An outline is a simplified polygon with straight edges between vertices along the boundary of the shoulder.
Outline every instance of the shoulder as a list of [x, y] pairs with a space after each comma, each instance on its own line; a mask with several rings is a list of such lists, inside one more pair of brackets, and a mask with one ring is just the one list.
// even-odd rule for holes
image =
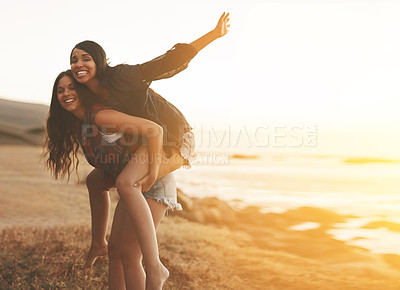
[[93, 112], [106, 109], [109, 109], [110, 107], [104, 104], [96, 104], [91, 107], [91, 111]]
[[141, 87], [143, 76], [142, 78], [143, 73], [139, 65], [120, 64], [114, 67], [110, 68], [108, 73], [107, 80], [109, 88], [113, 90], [124, 91], [129, 91], [133, 88]]
[[87, 108], [85, 114], [87, 119], [88, 118], [94, 120], [97, 114], [98, 113], [103, 110], [107, 110], [112, 108], [104, 104], [94, 104], [94, 105]]
[[108, 74], [108, 75], [110, 79], [114, 79], [129, 76], [131, 76], [139, 73], [140, 68], [139, 65], [120, 64], [118, 65], [110, 68]]

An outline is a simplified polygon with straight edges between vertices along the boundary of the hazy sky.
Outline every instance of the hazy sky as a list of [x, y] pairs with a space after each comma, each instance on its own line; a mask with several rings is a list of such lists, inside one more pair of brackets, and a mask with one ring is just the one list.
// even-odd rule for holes
[[0, 9], [0, 32], [1, 38], [0, 97], [17, 100], [49, 104], [53, 82], [59, 72], [69, 68], [69, 54], [74, 44], [87, 39], [94, 40], [103, 46], [113, 66], [122, 62], [134, 64], [149, 60], [163, 53], [179, 42], [190, 42], [212, 29], [223, 11], [231, 12], [231, 30], [225, 37], [214, 42], [198, 54], [187, 70], [171, 79], [154, 82], [152, 87], [182, 110], [194, 125], [209, 123], [225, 126], [270, 126], [277, 124], [317, 125], [320, 133], [335, 131], [345, 136], [357, 135], [365, 137], [365, 149], [376, 140], [375, 150], [388, 146], [393, 153], [400, 144], [400, 119], [399, 115], [400, 95], [400, 1], [248, 1], [98, 1], [2, 1]]

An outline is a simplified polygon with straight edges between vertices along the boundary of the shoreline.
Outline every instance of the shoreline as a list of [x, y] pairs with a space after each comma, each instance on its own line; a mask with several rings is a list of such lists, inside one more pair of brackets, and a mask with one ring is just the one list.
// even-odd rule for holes
[[[162, 222], [158, 232], [161, 259], [171, 271], [171, 277], [164, 289], [368, 289], [400, 289], [400, 256], [393, 254], [375, 254], [365, 249], [335, 239], [329, 232], [336, 224], [354, 216], [338, 214], [334, 211], [316, 207], [300, 207], [280, 213], [264, 213], [256, 205], [235, 210], [225, 202], [214, 197], [202, 198], [191, 198], [180, 191], [177, 197], [185, 210], [169, 212]], [[0, 288], [80, 288], [104, 288], [107, 284], [107, 258], [101, 258], [91, 270], [80, 269], [90, 245], [90, 215], [87, 189], [82, 183], [53, 181], [40, 162], [41, 148], [24, 146], [10, 146], [0, 149], [0, 180], [2, 187], [0, 198], [0, 273]], [[398, 231], [397, 224], [375, 223], [368, 227], [385, 226]], [[79, 174], [84, 177], [92, 168], [83, 162]], [[117, 193], [111, 192], [112, 208], [116, 205]], [[318, 227], [311, 227], [318, 222]]]

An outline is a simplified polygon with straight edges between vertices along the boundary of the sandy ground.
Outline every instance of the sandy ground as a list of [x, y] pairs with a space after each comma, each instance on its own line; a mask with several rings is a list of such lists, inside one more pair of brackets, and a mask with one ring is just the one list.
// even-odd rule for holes
[[[70, 182], [53, 180], [49, 173], [45, 171], [44, 162], [41, 155], [42, 151], [42, 147], [25, 146], [21, 145], [15, 146], [0, 146], [0, 180], [1, 186], [0, 193], [0, 227], [20, 225], [37, 225], [44, 226], [61, 225], [81, 223], [87, 223], [90, 221], [88, 196], [87, 191], [84, 185], [77, 185], [77, 179], [75, 174]], [[83, 177], [91, 170], [90, 166], [82, 159], [82, 165], [79, 172]]]
[[[281, 214], [261, 213], [255, 206], [238, 211], [232, 210], [227, 204], [216, 199], [190, 199], [186, 197], [185, 212], [171, 214], [165, 218], [159, 230], [160, 252], [163, 259], [171, 270], [172, 276], [166, 289], [400, 289], [400, 260], [398, 255], [377, 255], [361, 248], [350, 246], [334, 239], [325, 232], [346, 218], [331, 211], [315, 208], [299, 208]], [[44, 162], [41, 158], [41, 148], [26, 146], [0, 146], [0, 179], [1, 183], [0, 206], [0, 229], [31, 226], [44, 228], [58, 226], [90, 226], [89, 206], [86, 188], [74, 180], [70, 182], [54, 181], [44, 169]], [[322, 224], [319, 228], [302, 231], [291, 230], [290, 226], [312, 221]], [[79, 173], [83, 178], [91, 169], [89, 165], [83, 164]]]

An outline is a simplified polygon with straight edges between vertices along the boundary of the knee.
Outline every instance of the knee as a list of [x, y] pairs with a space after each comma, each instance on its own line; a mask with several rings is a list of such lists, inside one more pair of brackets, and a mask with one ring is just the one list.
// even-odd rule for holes
[[116, 183], [115, 184], [117, 189], [120, 194], [121, 190], [122, 192], [127, 189], [133, 188], [133, 183], [135, 182], [131, 179], [121, 175], [116, 179]]
[[93, 169], [88, 175], [86, 179], [86, 185], [89, 191], [90, 192], [96, 190], [100, 188], [103, 180], [103, 173], [102, 171], [98, 169]]

